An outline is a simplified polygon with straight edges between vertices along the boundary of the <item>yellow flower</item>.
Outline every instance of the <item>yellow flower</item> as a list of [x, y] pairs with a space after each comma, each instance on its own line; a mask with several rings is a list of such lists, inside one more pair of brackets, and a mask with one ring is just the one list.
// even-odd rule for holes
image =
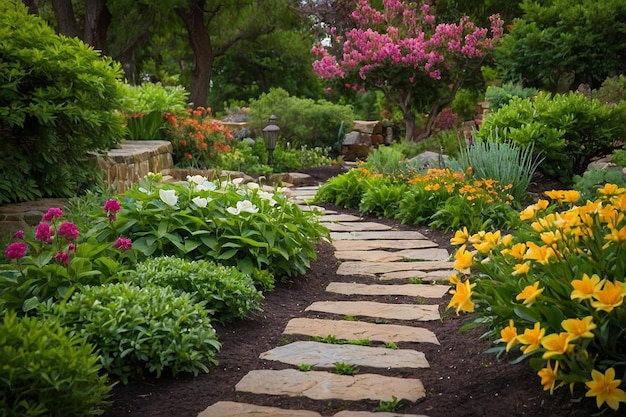
[[458, 250], [455, 255], [454, 269], [459, 270], [463, 270], [467, 269], [471, 267], [473, 263], [473, 254], [466, 250], [466, 245], [462, 245]]
[[514, 324], [514, 320], [509, 320], [509, 326], [502, 329], [500, 333], [501, 337], [500, 341], [507, 343], [506, 348], [507, 352], [514, 346], [518, 343], [517, 336], [518, 338], [517, 330]]
[[570, 337], [569, 333], [565, 332], [562, 332], [558, 334], [554, 333], [547, 336], [543, 337], [541, 341], [541, 345], [546, 349], [542, 357], [544, 359], [548, 359], [554, 356], [563, 354], [572, 349], [574, 347], [569, 345]]
[[572, 318], [563, 320], [561, 324], [564, 330], [568, 332], [570, 336], [570, 340], [574, 340], [580, 337], [583, 338], [593, 338], [594, 334], [590, 331], [598, 327], [593, 322], [593, 316], [587, 316], [582, 319], [576, 318]]
[[518, 336], [517, 339], [519, 342], [527, 346], [522, 347], [521, 350], [523, 353], [527, 354], [532, 352], [540, 347], [541, 341], [545, 333], [545, 329], [542, 329], [539, 322], [535, 322], [533, 329], [526, 329], [523, 334]]
[[608, 196], [612, 196], [617, 195], [626, 194], [626, 188], [620, 187], [619, 188], [616, 184], [606, 183], [603, 188], [598, 189], [597, 192], [598, 194]]
[[549, 199], [554, 200], [560, 200], [562, 197], [563, 191], [561, 190], [551, 190], [549, 191], [545, 191], [544, 193]]
[[526, 261], [526, 262], [519, 264], [514, 265], [513, 269], [515, 270], [510, 274], [513, 276], [525, 274], [529, 272], [530, 270], [530, 261]]
[[548, 263], [550, 258], [554, 257], [555, 253], [553, 249], [549, 247], [544, 245], [540, 246], [529, 240], [526, 244], [527, 249], [523, 259], [530, 260], [535, 260], [542, 264]]
[[538, 375], [541, 379], [541, 383], [543, 386], [544, 391], [550, 390], [552, 392], [555, 388], [555, 384], [557, 379], [558, 373], [559, 362], [557, 361], [555, 362], [555, 366], [556, 367], [552, 368], [549, 360], [546, 367], [538, 371]]
[[594, 369], [591, 374], [592, 380], [585, 383], [589, 389], [586, 394], [586, 397], [596, 397], [597, 407], [599, 408], [606, 402], [608, 406], [614, 410], [618, 410], [620, 402], [626, 402], [626, 393], [622, 390], [618, 388], [622, 380], [615, 379], [615, 368], [608, 368], [604, 374]]
[[618, 243], [625, 242], [626, 240], [626, 226], [625, 226], [618, 230], [614, 228], [610, 228], [611, 233], [606, 235], [605, 235], [604, 239], [611, 242]]
[[510, 246], [511, 243], [513, 239], [513, 235], [512, 234], [508, 234], [503, 237], [502, 238], [501, 243], [506, 247]]
[[539, 199], [535, 205], [536, 206], [538, 210], [545, 210], [549, 205], [549, 200]]
[[482, 240], [486, 233], [485, 231], [478, 231], [480, 232], [476, 233], [469, 238], [468, 241], [473, 244], [480, 243]]
[[500, 251], [502, 255], [510, 255], [519, 260], [523, 260], [526, 250], [526, 245], [523, 243], [518, 243], [514, 245], [513, 245], [510, 250], [505, 249], [505, 250]]
[[476, 284], [470, 284], [469, 280], [465, 280], [464, 282], [458, 282], [456, 285], [456, 289], [450, 290], [450, 292], [453, 296], [448, 305], [447, 308], [455, 307], [457, 315], [458, 315], [460, 311], [469, 312], [474, 312], [474, 303], [471, 301], [472, 289]]
[[535, 205], [532, 205], [525, 208], [525, 209], [520, 212], [520, 220], [524, 221], [529, 220], [534, 218], [536, 212]]
[[571, 283], [574, 289], [570, 296], [572, 300], [577, 298], [583, 300], [592, 298], [593, 294], [601, 289], [604, 282], [604, 280], [601, 281], [599, 276], [597, 274], [593, 274], [590, 278], [587, 274], [583, 274], [582, 280], [573, 280]]
[[450, 239], [451, 244], [455, 245], [456, 246], [466, 243], [470, 236], [469, 235], [469, 231], [468, 233], [467, 227], [463, 227], [463, 229], [457, 230], [455, 233], [454, 237]]
[[562, 201], [560, 202], [573, 203], [577, 202], [580, 198], [580, 192], [575, 190], [568, 190], [563, 193]]
[[626, 292], [626, 287], [623, 287], [621, 282], [617, 281], [614, 283], [610, 281], [605, 281], [602, 289], [593, 293], [593, 297], [595, 300], [591, 301], [591, 305], [598, 310], [602, 310], [610, 313], [614, 308], [620, 306], [623, 302], [624, 296]]
[[459, 278], [458, 274], [454, 273], [448, 278], [449, 282], [451, 285], [455, 285], [460, 282], [460, 278]]
[[538, 289], [539, 283], [538, 281], [533, 284], [526, 286], [521, 293], [516, 296], [516, 300], [523, 300], [523, 304], [529, 306], [533, 304], [538, 295], [543, 292], [544, 288]]

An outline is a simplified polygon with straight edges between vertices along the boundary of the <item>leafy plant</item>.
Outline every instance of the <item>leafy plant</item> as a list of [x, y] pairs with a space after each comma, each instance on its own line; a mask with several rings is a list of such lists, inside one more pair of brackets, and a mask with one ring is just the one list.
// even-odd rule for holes
[[174, 375], [185, 371], [197, 375], [200, 371], [209, 372], [208, 366], [217, 363], [215, 356], [221, 347], [204, 306], [195, 302], [188, 293], [178, 295], [169, 287], [148, 286], [143, 288], [125, 283], [107, 285], [86, 287], [79, 293], [74, 294], [67, 303], [57, 305], [52, 313], [65, 325], [72, 328], [96, 346], [102, 365], [109, 373], [118, 376], [123, 383], [142, 376], [146, 371], [159, 377], [165, 370]]
[[626, 167], [626, 149], [621, 149], [614, 151], [611, 158], [611, 162], [612, 162], [621, 167]]
[[355, 345], [365, 346], [369, 346], [371, 345], [371, 341], [369, 339], [365, 338], [363, 339], [350, 339], [345, 342], [345, 343]]
[[396, 412], [402, 409], [404, 405], [396, 396], [392, 396], [392, 400], [388, 401], [380, 400], [376, 408], [375, 412]]
[[185, 259], [173, 257], [157, 257], [148, 259], [137, 264], [134, 270], [128, 271], [126, 278], [129, 282], [141, 286], [154, 285], [172, 288], [178, 296], [185, 292], [190, 294], [195, 302], [202, 302], [212, 319], [224, 324], [238, 318], [245, 318], [250, 311], [261, 311], [260, 302], [264, 296], [254, 287], [253, 279], [233, 267], [220, 265], [207, 260], [190, 261]]
[[0, 4], [0, 55], [2, 62], [0, 69], [0, 109], [0, 170], [11, 174], [0, 177], [0, 204], [29, 200], [41, 197], [69, 197], [98, 183], [98, 171], [93, 158], [88, 158], [88, 153], [108, 149], [116, 145], [123, 137], [123, 119], [116, 111], [120, 106], [122, 69], [120, 65], [75, 38], [60, 36], [40, 18], [30, 14], [20, 1], [10, 0]]
[[397, 350], [398, 348], [397, 344], [393, 342], [388, 341], [383, 343], [385, 348]]
[[533, 88], [524, 88], [521, 84], [511, 83], [505, 83], [501, 86], [488, 86], [485, 95], [485, 99], [489, 104], [489, 109], [491, 112], [495, 112], [503, 106], [509, 103], [513, 97], [529, 98], [537, 94], [537, 90]]
[[310, 364], [301, 364], [298, 366], [298, 370], [303, 372], [307, 372], [312, 371], [314, 366]]
[[334, 364], [334, 368], [336, 373], [342, 375], [355, 375], [359, 372], [358, 368], [353, 365], [348, 364], [344, 362], [337, 362], [335, 363]]
[[579, 191], [581, 201], [593, 200], [596, 196], [598, 190], [604, 187], [604, 185], [608, 183], [615, 184], [619, 187], [626, 187], [626, 173], [619, 169], [608, 168], [606, 169], [594, 169], [586, 171], [582, 176], [575, 176], [574, 179], [573, 189]]
[[626, 313], [622, 306], [625, 294], [626, 259], [623, 255], [626, 243], [625, 188], [606, 183], [597, 193], [597, 200], [579, 203], [580, 193], [574, 190], [553, 190], [545, 193], [553, 202], [541, 200], [520, 212], [521, 223], [511, 235], [501, 236], [499, 232], [481, 232], [471, 235], [465, 230], [458, 230], [452, 242], [460, 246], [455, 255], [455, 268], [459, 273], [450, 278], [455, 287], [448, 308], [474, 313], [474, 320], [463, 329], [486, 325], [488, 329], [484, 336], [493, 340], [493, 347], [488, 351], [501, 355], [507, 352], [517, 363], [527, 360], [540, 377], [544, 390], [551, 392], [566, 385], [574, 392], [575, 387], [582, 385], [587, 397], [596, 397], [598, 408], [606, 402], [615, 411], [626, 398], [623, 381], [615, 377], [624, 375], [626, 359], [622, 346], [624, 342]]
[[0, 357], [0, 366], [3, 375], [0, 379], [0, 406], [3, 415], [20, 416], [87, 416], [101, 414], [112, 387], [107, 384], [107, 376], [100, 373], [101, 367], [91, 345], [86, 342], [84, 337], [71, 332], [66, 328], [60, 326], [56, 320], [30, 317], [18, 318], [15, 312], [6, 312], [0, 324], [0, 343], [2, 350]]

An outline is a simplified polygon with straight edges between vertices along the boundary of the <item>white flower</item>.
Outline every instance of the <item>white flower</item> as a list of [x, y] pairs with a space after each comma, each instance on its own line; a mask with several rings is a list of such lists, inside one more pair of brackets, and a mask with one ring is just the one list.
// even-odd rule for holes
[[215, 183], [205, 180], [205, 181], [198, 185], [196, 188], [197, 191], [206, 191], [208, 190], [213, 191], [217, 188], [215, 184]]
[[146, 194], [150, 193], [147, 191], [149, 190], [144, 189], [146, 188], [140, 187], [139, 186], [138, 190], [143, 193]]
[[196, 185], [200, 185], [207, 181], [207, 178], [200, 175], [196, 175], [192, 176], [188, 176], [186, 177], [188, 182], [193, 183]]
[[274, 194], [269, 192], [263, 191], [258, 191], [258, 193], [259, 197], [269, 202], [269, 205], [273, 207], [276, 203], [276, 202], [273, 197], [274, 197]]
[[192, 199], [192, 201], [193, 203], [200, 208], [203, 208], [207, 206], [208, 202], [209, 202], [212, 200], [209, 198], [196, 197]]
[[236, 207], [236, 208], [232, 207], [228, 207], [226, 210], [231, 214], [236, 215], [238, 215], [243, 212], [253, 213], [257, 213], [258, 212], [258, 208], [248, 200], [245, 200], [237, 202]]
[[247, 186], [250, 190], [259, 189], [259, 184], [254, 182], [251, 182], [247, 184]]
[[178, 197], [175, 190], [166, 190], [160, 189], [159, 192], [159, 196], [162, 201], [170, 206], [175, 206], [178, 200]]

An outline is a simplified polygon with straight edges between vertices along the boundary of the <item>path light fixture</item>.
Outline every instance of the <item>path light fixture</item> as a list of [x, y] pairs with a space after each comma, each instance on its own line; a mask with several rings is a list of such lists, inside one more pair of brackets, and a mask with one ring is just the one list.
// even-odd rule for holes
[[279, 136], [280, 128], [275, 124], [276, 118], [274, 114], [269, 117], [268, 124], [263, 128], [262, 132], [269, 157], [268, 160], [269, 165], [273, 167], [274, 163], [273, 153]]

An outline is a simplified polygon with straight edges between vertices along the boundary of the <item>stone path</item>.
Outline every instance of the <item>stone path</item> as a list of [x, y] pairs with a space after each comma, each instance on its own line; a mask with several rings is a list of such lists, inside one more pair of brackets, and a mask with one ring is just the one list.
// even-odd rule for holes
[[[301, 339], [262, 353], [260, 359], [288, 364], [291, 368], [279, 370], [264, 369], [251, 371], [236, 384], [236, 391], [276, 396], [305, 397], [315, 400], [339, 400], [345, 402], [347, 410], [336, 413], [331, 417], [428, 417], [421, 415], [379, 412], [349, 411], [350, 403], [363, 400], [391, 401], [395, 398], [413, 402], [425, 397], [427, 389], [419, 379], [419, 369], [428, 368], [429, 364], [425, 354], [416, 349], [396, 349], [394, 343], [407, 342], [418, 346], [424, 343], [439, 344], [436, 334], [420, 326], [420, 322], [440, 319], [439, 304], [420, 304], [419, 299], [440, 299], [450, 290], [449, 286], [436, 283], [448, 278], [454, 269], [448, 253], [416, 231], [399, 231], [380, 223], [362, 221], [360, 217], [319, 209], [323, 214], [320, 221], [329, 228], [337, 259], [342, 261], [336, 274], [361, 278], [362, 282], [331, 282], [325, 290], [330, 294], [346, 296], [355, 295], [416, 297], [415, 303], [387, 303], [371, 301], [316, 301], [304, 311], [324, 313], [324, 318], [295, 317], [288, 322], [282, 334]], [[304, 410], [284, 409], [227, 401], [220, 401], [208, 407], [198, 417], [274, 416], [323, 417], [320, 413]], [[291, 199], [305, 208], [315, 195], [317, 187], [300, 187], [291, 189]], [[335, 372], [336, 364], [367, 367], [369, 372], [343, 376]], [[392, 377], [377, 373], [376, 370], [403, 369], [411, 377]], [[391, 320], [404, 324], [391, 324]]]

